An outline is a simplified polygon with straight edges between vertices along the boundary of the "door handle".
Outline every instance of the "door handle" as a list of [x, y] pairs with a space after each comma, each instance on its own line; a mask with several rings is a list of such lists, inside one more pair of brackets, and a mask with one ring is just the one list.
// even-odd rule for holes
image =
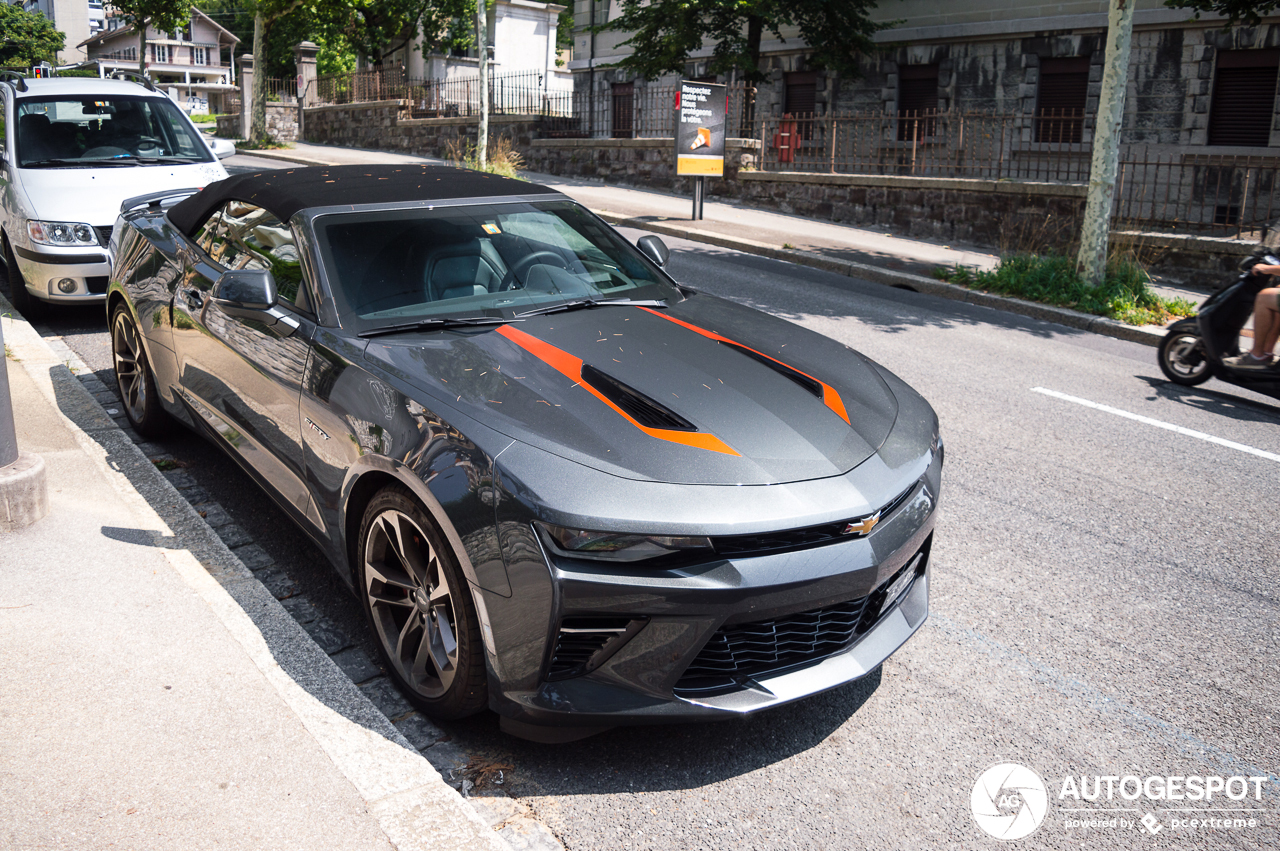
[[184, 288], [182, 291], [183, 298], [188, 307], [193, 310], [201, 310], [204, 304], [203, 296], [200, 290], [192, 288]]

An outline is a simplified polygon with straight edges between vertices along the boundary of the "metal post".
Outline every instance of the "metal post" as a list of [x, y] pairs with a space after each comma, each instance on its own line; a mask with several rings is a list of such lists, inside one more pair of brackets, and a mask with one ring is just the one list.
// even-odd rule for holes
[[698, 176], [694, 178], [693, 191], [693, 203], [691, 220], [703, 220], [703, 205], [705, 193], [705, 182], [706, 178], [703, 176]]
[[[7, 356], [0, 355], [0, 468], [6, 467], [18, 460], [18, 451], [10, 390], [7, 374]], [[3, 321], [0, 321], [0, 352], [4, 351], [3, 330]]]

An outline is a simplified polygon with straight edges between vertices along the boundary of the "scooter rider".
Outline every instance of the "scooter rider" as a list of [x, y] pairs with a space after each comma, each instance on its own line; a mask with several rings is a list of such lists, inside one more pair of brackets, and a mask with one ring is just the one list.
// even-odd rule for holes
[[[1273, 350], [1280, 336], [1280, 287], [1269, 287], [1260, 291], [1255, 298], [1253, 340], [1252, 351], [1238, 356], [1222, 358], [1223, 365], [1235, 369], [1256, 370], [1267, 369], [1277, 365], [1278, 360]], [[1280, 275], [1280, 265], [1258, 264], [1250, 270], [1255, 274]]]

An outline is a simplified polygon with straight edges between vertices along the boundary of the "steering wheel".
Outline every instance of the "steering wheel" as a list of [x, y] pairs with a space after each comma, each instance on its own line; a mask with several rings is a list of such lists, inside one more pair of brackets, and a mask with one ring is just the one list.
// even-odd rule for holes
[[157, 137], [144, 135], [136, 137], [136, 141], [133, 145], [135, 152], [139, 152], [144, 148], [154, 147], [163, 149], [163, 140]]
[[537, 250], [515, 262], [501, 280], [498, 287], [498, 291], [507, 291], [516, 288], [517, 278], [523, 279], [532, 266], [541, 263], [548, 265], [553, 265], [563, 269], [568, 269], [565, 259], [559, 253], [548, 250]]

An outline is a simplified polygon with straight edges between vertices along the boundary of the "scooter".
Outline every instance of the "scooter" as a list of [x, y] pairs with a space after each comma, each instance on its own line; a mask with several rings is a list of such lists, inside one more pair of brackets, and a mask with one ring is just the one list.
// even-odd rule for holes
[[1160, 369], [1170, 381], [1187, 386], [1198, 386], [1213, 377], [1264, 395], [1280, 398], [1280, 367], [1258, 370], [1235, 369], [1222, 363], [1223, 358], [1240, 354], [1239, 335], [1252, 314], [1257, 293], [1267, 287], [1277, 285], [1277, 279], [1268, 275], [1252, 273], [1252, 268], [1259, 263], [1280, 264], [1280, 228], [1273, 226], [1264, 233], [1263, 244], [1256, 247], [1254, 253], [1240, 263], [1241, 273], [1236, 281], [1213, 295], [1202, 304], [1197, 315], [1172, 323], [1160, 345], [1158, 354]]

